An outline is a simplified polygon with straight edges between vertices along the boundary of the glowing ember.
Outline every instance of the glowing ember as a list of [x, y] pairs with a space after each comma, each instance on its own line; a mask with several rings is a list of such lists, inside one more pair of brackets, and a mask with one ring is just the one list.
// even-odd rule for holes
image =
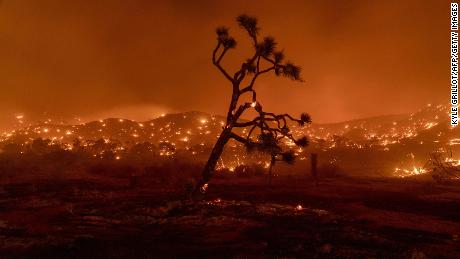
[[207, 183], [205, 184], [201, 187], [201, 192], [204, 194], [206, 191], [208, 187], [208, 184]]
[[445, 162], [450, 164], [454, 166], [459, 166], [460, 164], [460, 160], [455, 159], [451, 158], [447, 158], [446, 157]]
[[430, 122], [425, 124], [425, 129], [429, 129], [437, 125], [437, 123]]
[[403, 178], [413, 176], [415, 175], [419, 175], [427, 173], [427, 170], [423, 168], [414, 166], [413, 167], [412, 169], [409, 169], [395, 168], [394, 174], [399, 177]]
[[460, 138], [454, 138], [450, 140], [449, 141], [449, 145], [459, 145], [460, 143]]

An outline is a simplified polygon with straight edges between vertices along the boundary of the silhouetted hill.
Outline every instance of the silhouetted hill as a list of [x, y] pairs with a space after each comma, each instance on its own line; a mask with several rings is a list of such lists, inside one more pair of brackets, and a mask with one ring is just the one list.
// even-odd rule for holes
[[[52, 124], [45, 122], [2, 134], [1, 140], [25, 143], [39, 137], [67, 143], [72, 143], [74, 139], [78, 138], [82, 140], [111, 139], [117, 139], [123, 143], [150, 142], [156, 143], [161, 142], [169, 142], [180, 147], [187, 147], [206, 144], [214, 142], [221, 130], [225, 120], [224, 116], [212, 115], [201, 112], [193, 111], [184, 113], [168, 114], [148, 121], [140, 122], [119, 118], [112, 118], [75, 125]], [[369, 142], [382, 145], [394, 144], [409, 140], [431, 142], [448, 145], [455, 145], [460, 138], [459, 129], [450, 127], [448, 113], [450, 108], [442, 105], [434, 106], [430, 105], [412, 114], [381, 116], [328, 124], [311, 124], [304, 128], [300, 128], [293, 124], [291, 130], [298, 135], [307, 134], [313, 142], [323, 139], [329, 142], [338, 136], [355, 143], [364, 143]]]

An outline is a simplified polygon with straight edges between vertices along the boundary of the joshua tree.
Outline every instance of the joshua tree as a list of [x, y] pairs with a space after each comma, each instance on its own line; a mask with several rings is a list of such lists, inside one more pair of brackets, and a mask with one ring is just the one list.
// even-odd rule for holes
[[[292, 151], [283, 152], [279, 144], [281, 139], [286, 138], [300, 146], [305, 146], [309, 143], [305, 136], [298, 139], [294, 138], [288, 126], [288, 121], [296, 122], [301, 126], [311, 122], [309, 115], [305, 113], [301, 114], [300, 118], [295, 118], [288, 114], [276, 114], [264, 111], [262, 105], [257, 100], [257, 96], [254, 87], [256, 80], [265, 74], [272, 72], [277, 76], [283, 76], [293, 80], [303, 82], [300, 75], [301, 68], [290, 62], [285, 62], [283, 52], [276, 50], [276, 43], [273, 37], [259, 38], [259, 29], [256, 18], [245, 15], [241, 15], [236, 18], [238, 25], [247, 32], [251, 40], [254, 51], [254, 54], [241, 64], [241, 68], [232, 75], [222, 66], [222, 60], [231, 49], [235, 48], [237, 43], [235, 39], [229, 35], [229, 30], [225, 27], [216, 28], [217, 44], [212, 54], [212, 62], [230, 83], [232, 87], [232, 94], [227, 115], [226, 122], [220, 135], [212, 150], [208, 160], [202, 172], [202, 178], [194, 188], [194, 197], [198, 197], [206, 191], [207, 185], [214, 172], [216, 164], [229, 140], [232, 139], [245, 145], [248, 150], [260, 150], [270, 154], [271, 158], [270, 170], [275, 161], [280, 160], [291, 162], [295, 159]], [[241, 121], [240, 118], [247, 109], [254, 109], [259, 115], [249, 121]], [[235, 128], [249, 128], [247, 136], [241, 136], [233, 132]], [[252, 102], [240, 102], [240, 97], [246, 94], [252, 94]], [[252, 134], [258, 134], [255, 138]]]

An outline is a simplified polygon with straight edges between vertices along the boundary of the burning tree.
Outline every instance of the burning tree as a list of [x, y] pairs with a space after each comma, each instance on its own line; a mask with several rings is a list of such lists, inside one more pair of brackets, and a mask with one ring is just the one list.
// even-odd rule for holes
[[438, 182], [446, 182], [454, 180], [460, 180], [460, 167], [459, 160], [452, 159], [452, 151], [448, 152], [447, 150], [443, 149], [431, 153], [428, 161], [425, 167], [430, 171], [432, 178]]
[[[257, 100], [257, 96], [254, 86], [258, 78], [271, 72], [278, 76], [283, 76], [293, 80], [303, 82], [300, 74], [301, 68], [288, 61], [284, 61], [284, 52], [276, 50], [276, 43], [273, 37], [268, 37], [259, 38], [259, 29], [256, 17], [241, 15], [236, 19], [239, 26], [247, 32], [251, 40], [254, 51], [254, 54], [241, 64], [241, 68], [232, 75], [222, 66], [222, 61], [228, 52], [236, 47], [237, 41], [229, 35], [229, 30], [225, 27], [216, 28], [217, 44], [212, 54], [212, 62], [232, 86], [232, 94], [225, 124], [221, 133], [211, 152], [209, 158], [202, 171], [202, 178], [195, 186], [193, 196], [204, 194], [208, 183], [213, 174], [218, 160], [223, 152], [225, 145], [232, 139], [245, 145], [248, 150], [258, 150], [270, 154], [271, 158], [270, 170], [275, 161], [281, 160], [292, 163], [295, 157], [293, 151], [283, 151], [280, 145], [281, 139], [287, 139], [302, 147], [308, 144], [308, 139], [304, 136], [299, 139], [294, 138], [288, 126], [288, 121], [296, 122], [301, 126], [311, 122], [310, 116], [304, 112], [299, 118], [295, 118], [288, 114], [277, 114], [264, 111], [262, 105]], [[253, 109], [258, 115], [250, 121], [241, 121], [240, 118], [247, 109]], [[233, 131], [237, 128], [249, 128], [247, 136], [240, 136]], [[246, 94], [252, 94], [252, 102], [240, 102], [240, 97]]]

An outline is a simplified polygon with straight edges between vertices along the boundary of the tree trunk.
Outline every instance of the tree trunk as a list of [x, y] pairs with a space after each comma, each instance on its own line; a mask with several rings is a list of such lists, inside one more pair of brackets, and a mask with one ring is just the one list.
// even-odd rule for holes
[[275, 158], [272, 154], [270, 163], [269, 168], [269, 186], [271, 186], [273, 174], [272, 171], [273, 166], [275, 162]]
[[213, 148], [209, 157], [203, 169], [202, 174], [202, 178], [196, 185], [192, 194], [192, 199], [201, 199], [206, 189], [205, 185], [209, 182], [213, 175], [218, 161], [222, 154], [225, 146], [229, 139], [230, 139], [230, 135], [232, 128], [228, 127], [223, 130], [223, 131], [220, 135], [216, 143]]

